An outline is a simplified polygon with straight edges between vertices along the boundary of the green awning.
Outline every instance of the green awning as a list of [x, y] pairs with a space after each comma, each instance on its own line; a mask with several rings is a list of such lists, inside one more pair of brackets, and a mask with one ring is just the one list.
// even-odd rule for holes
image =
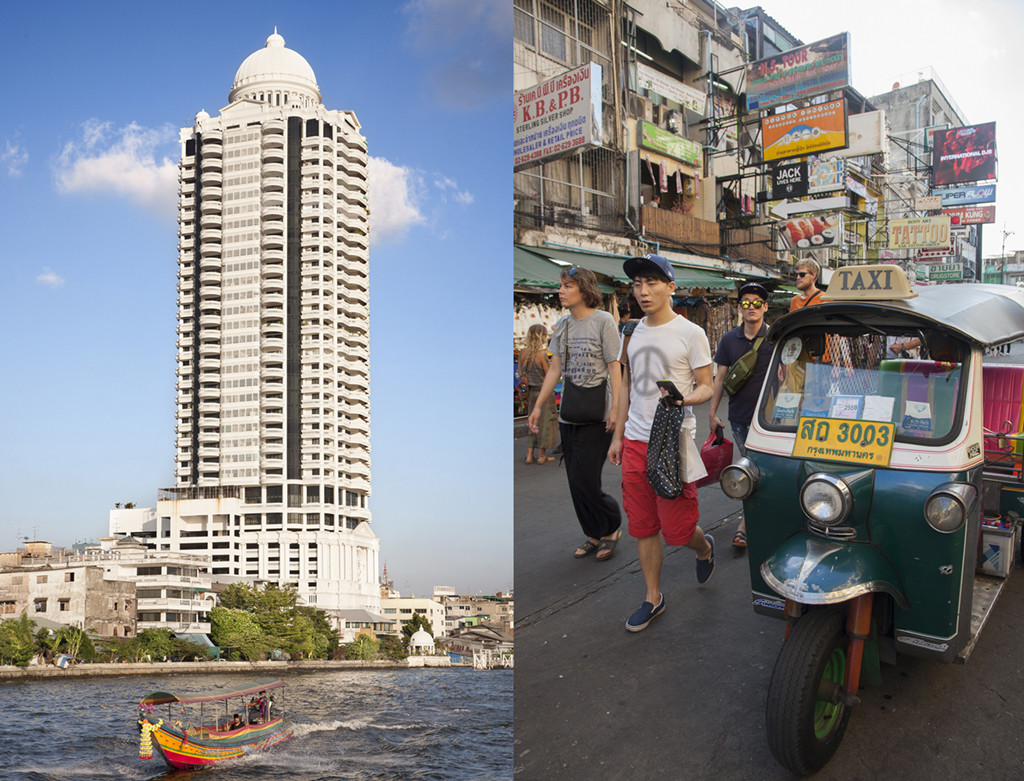
[[[630, 256], [582, 252], [550, 247], [537, 247], [523, 248], [516, 246], [517, 250], [524, 249], [532, 254], [563, 264], [577, 265], [613, 279], [625, 286], [631, 282], [623, 270], [623, 264]], [[736, 286], [736, 281], [717, 271], [693, 268], [669, 260], [673, 265], [677, 288], [680, 292], [692, 289], [733, 290]], [[515, 276], [519, 279], [518, 269]]]
[[514, 283], [532, 286], [557, 288], [559, 285], [560, 267], [548, 260], [518, 246], [514, 246]]

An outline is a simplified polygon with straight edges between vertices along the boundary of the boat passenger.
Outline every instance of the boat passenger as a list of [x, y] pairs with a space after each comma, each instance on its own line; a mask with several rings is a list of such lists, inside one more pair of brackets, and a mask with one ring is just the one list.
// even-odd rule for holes
[[232, 720], [228, 725], [226, 729], [229, 731], [237, 729], [245, 726], [244, 722], [241, 717], [240, 713], [235, 713]]

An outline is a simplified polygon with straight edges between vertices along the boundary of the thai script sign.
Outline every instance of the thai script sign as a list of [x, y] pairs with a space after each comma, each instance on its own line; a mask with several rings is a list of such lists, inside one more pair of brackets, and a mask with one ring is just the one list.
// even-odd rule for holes
[[638, 142], [639, 146], [687, 163], [693, 166], [699, 166], [701, 162], [701, 146], [696, 142], [661, 129], [649, 122], [640, 119], [639, 125]]
[[928, 268], [928, 279], [931, 281], [940, 281], [959, 280], [963, 278], [963, 268], [961, 263], [936, 263], [925, 267]]
[[982, 205], [984, 206], [949, 208], [945, 208], [941, 210], [944, 215], [948, 215], [952, 218], [959, 218], [959, 225], [984, 224], [992, 224], [995, 220], [995, 205]]
[[844, 148], [847, 144], [845, 100], [841, 99], [786, 112], [762, 117], [762, 136], [763, 160], [768, 161], [805, 155], [826, 150]]
[[950, 219], [947, 215], [910, 219], [895, 219], [890, 221], [888, 231], [889, 235], [888, 248], [913, 248], [936, 249], [949, 246], [951, 242], [950, 227]]
[[931, 194], [941, 198], [941, 207], [968, 205], [980, 203], [993, 203], [996, 198], [996, 184], [988, 184], [944, 190], [933, 190]]
[[933, 136], [933, 185], [943, 185], [997, 179], [997, 163], [995, 129], [995, 121], [979, 125], [963, 127], [942, 131], [936, 131]]
[[704, 115], [706, 102], [706, 95], [701, 91], [683, 83], [663, 73], [638, 62], [636, 65], [637, 89], [645, 89], [677, 103], [699, 114]]
[[[895, 423], [851, 419], [800, 417], [793, 453], [794, 458], [860, 463], [878, 467], [888, 466], [895, 437]], [[849, 397], [862, 401], [864, 397]]]
[[591, 146], [601, 146], [602, 139], [601, 67], [593, 62], [562, 74], [555, 78], [514, 94], [514, 123], [513, 148], [514, 166], [523, 166], [549, 157], [570, 153]]
[[798, 101], [829, 91], [841, 89], [849, 84], [849, 33], [842, 33], [830, 38], [800, 47], [751, 63], [747, 70], [747, 111], [761, 110]]

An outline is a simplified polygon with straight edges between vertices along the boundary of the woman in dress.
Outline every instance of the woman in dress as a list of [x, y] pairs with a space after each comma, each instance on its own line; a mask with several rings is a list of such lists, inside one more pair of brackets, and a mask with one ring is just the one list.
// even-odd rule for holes
[[[526, 346], [520, 351], [518, 358], [519, 376], [526, 381], [528, 389], [527, 410], [532, 410], [536, 404], [545, 377], [549, 367], [547, 353], [548, 331], [542, 324], [534, 324], [528, 329]], [[554, 448], [557, 443], [558, 430], [557, 409], [552, 397], [542, 404], [538, 432], [530, 431], [527, 441], [528, 448], [525, 463], [529, 464], [534, 463], [543, 464], [553, 462], [555, 458], [547, 455], [547, 450]]]

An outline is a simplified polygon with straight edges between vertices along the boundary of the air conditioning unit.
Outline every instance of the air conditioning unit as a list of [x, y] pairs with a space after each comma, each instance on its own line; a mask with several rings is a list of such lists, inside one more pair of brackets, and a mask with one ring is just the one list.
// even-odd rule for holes
[[630, 114], [635, 117], [649, 122], [653, 122], [653, 104], [649, 99], [635, 94], [630, 96]]

